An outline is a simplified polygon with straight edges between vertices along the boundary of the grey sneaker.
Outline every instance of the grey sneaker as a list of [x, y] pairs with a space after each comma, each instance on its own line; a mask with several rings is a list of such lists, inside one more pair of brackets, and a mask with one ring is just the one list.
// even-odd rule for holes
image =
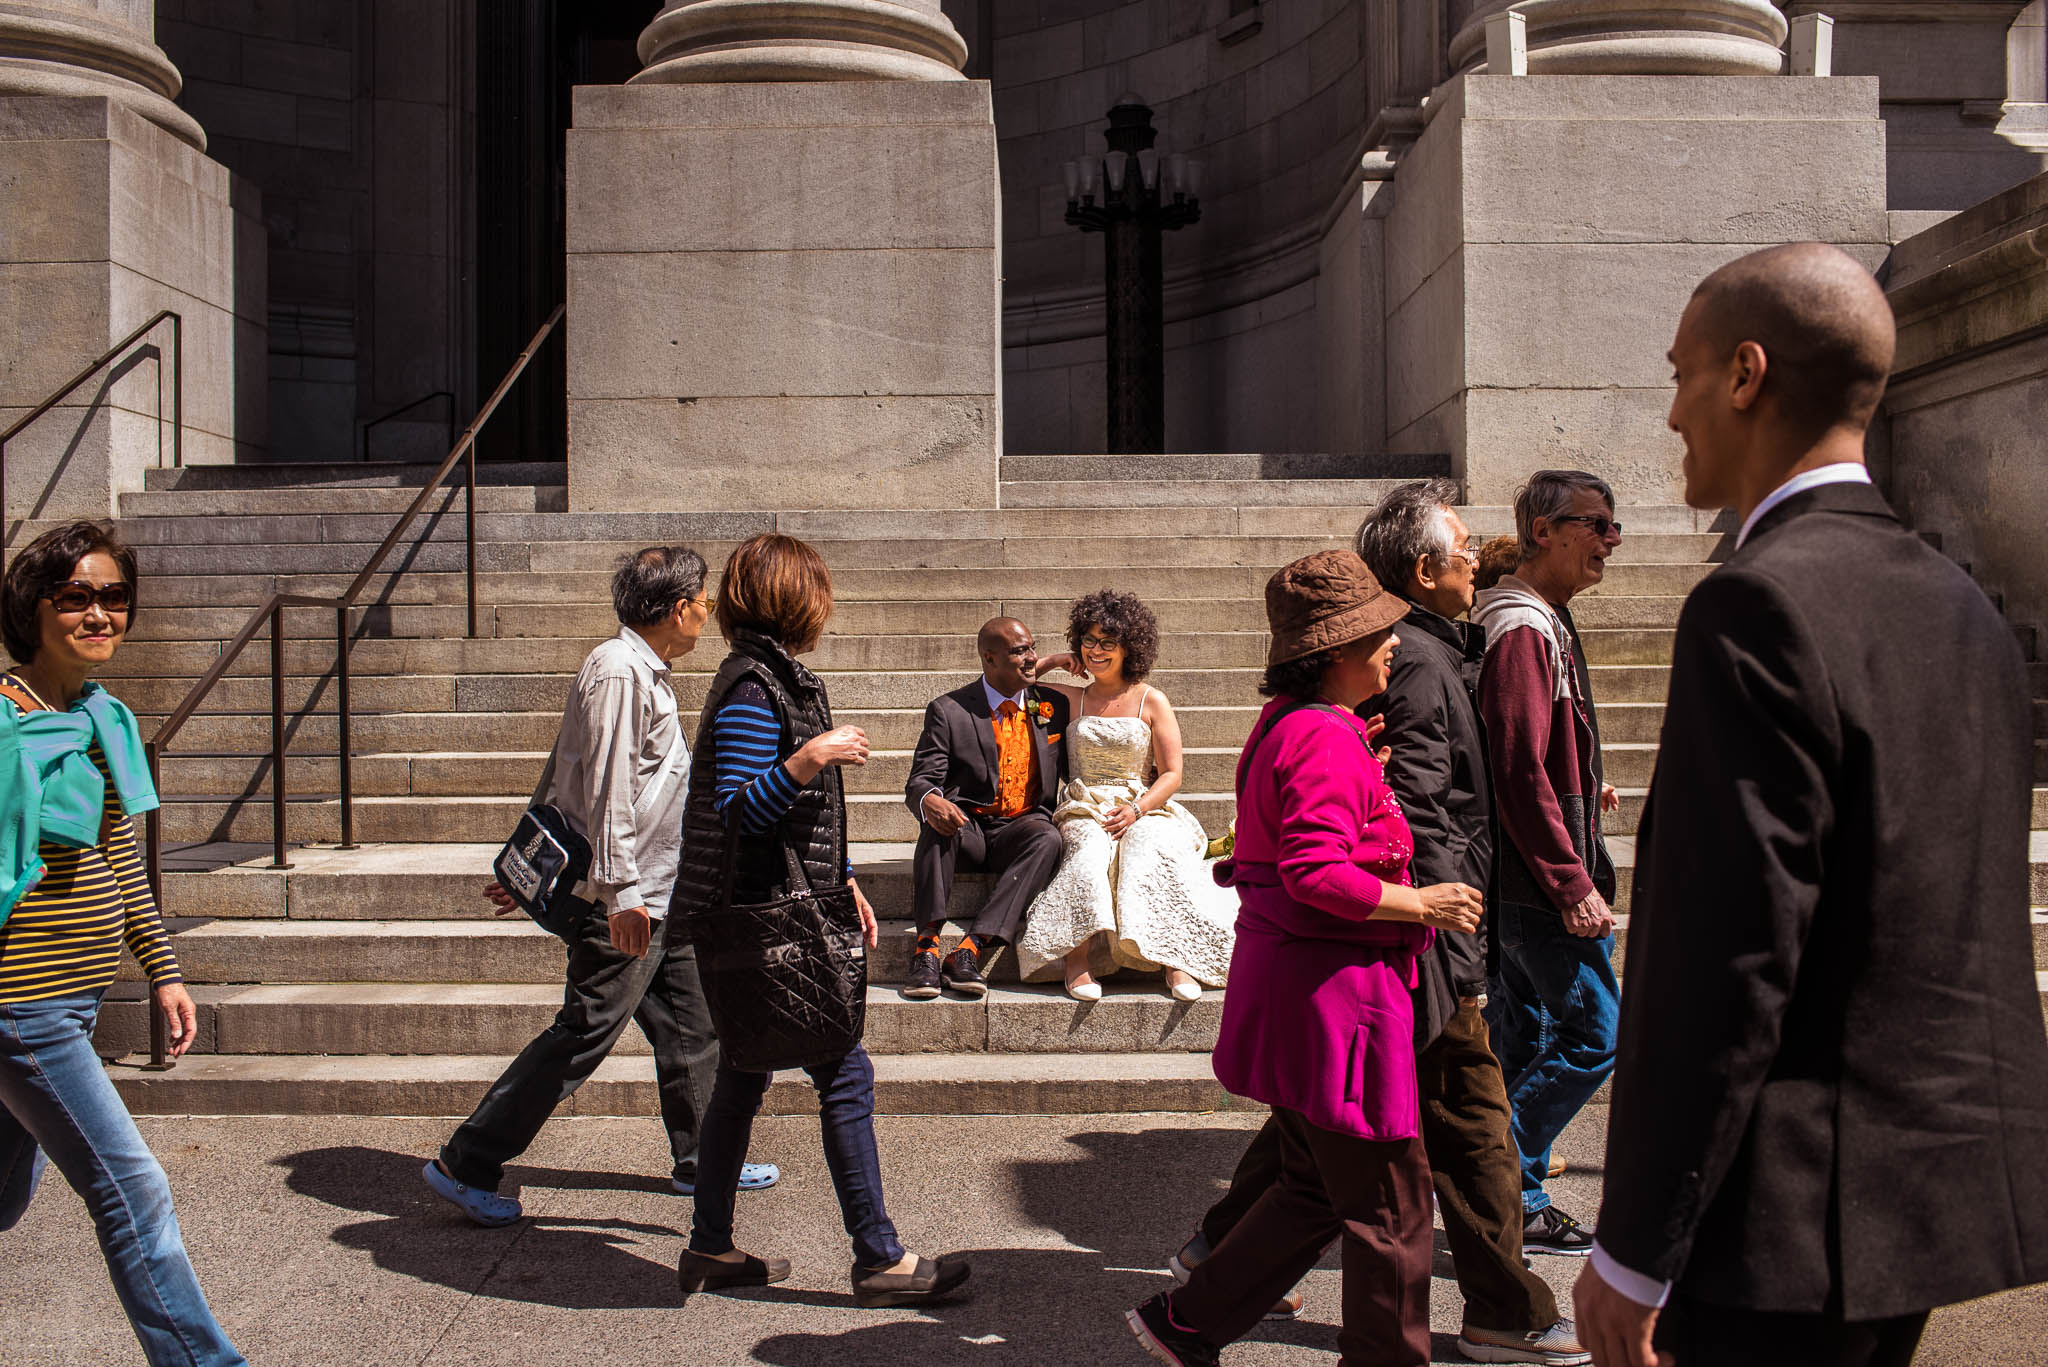
[[1573, 1321], [1569, 1318], [1560, 1320], [1546, 1329], [1527, 1333], [1481, 1329], [1468, 1325], [1461, 1330], [1456, 1346], [1464, 1357], [1475, 1362], [1549, 1364], [1553, 1367], [1576, 1367], [1591, 1362], [1591, 1355], [1577, 1339]]

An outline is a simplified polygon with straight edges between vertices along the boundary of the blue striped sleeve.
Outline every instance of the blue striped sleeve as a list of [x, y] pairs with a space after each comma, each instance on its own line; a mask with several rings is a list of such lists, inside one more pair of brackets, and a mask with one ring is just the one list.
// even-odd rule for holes
[[725, 821], [747, 835], [764, 832], [787, 813], [801, 790], [782, 763], [779, 724], [760, 685], [747, 683], [735, 689], [713, 719], [715, 764], [714, 805]]

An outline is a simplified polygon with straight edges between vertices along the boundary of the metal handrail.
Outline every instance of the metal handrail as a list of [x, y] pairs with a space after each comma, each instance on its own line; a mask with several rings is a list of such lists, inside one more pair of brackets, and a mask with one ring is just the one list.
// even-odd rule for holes
[[[439, 491], [458, 460], [467, 457], [465, 531], [469, 637], [476, 637], [476, 436], [564, 316], [566, 305], [559, 305], [537, 331], [437, 469], [361, 571], [341, 594], [330, 597], [282, 593], [270, 593], [145, 746], [152, 782], [158, 783], [164, 750], [267, 622], [270, 636], [273, 869], [290, 869], [286, 854], [287, 787], [285, 774], [284, 671], [283, 610], [288, 607], [322, 607], [335, 613], [339, 781], [342, 848], [354, 848], [349, 657], [351, 613], [359, 597], [430, 498]], [[152, 810], [146, 820], [146, 858], [149, 882], [161, 906], [162, 892], [160, 812]], [[152, 1067], [168, 1068], [161, 1012], [152, 1009]]]
[[436, 400], [445, 399], [448, 405], [446, 427], [448, 440], [452, 443], [454, 439], [455, 410], [456, 396], [452, 391], [441, 390], [432, 392], [414, 399], [364, 423], [359, 433], [359, 459], [367, 463], [369, 459], [369, 436], [373, 429], [395, 419], [411, 410]]
[[[182, 417], [183, 406], [182, 315], [167, 308], [157, 313], [79, 371], [75, 376], [0, 434], [0, 569], [5, 567], [5, 535], [6, 445], [22, 431], [51, 410], [94, 375], [120, 357], [167, 319], [172, 325], [173, 402], [171, 420], [174, 468], [182, 468]], [[162, 468], [163, 454], [162, 352], [158, 352], [158, 418], [157, 422], [158, 468]]]

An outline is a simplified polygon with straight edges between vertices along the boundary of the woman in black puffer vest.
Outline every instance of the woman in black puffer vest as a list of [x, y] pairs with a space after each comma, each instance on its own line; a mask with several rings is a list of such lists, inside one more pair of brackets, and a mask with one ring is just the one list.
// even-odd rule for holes
[[[744, 542], [729, 558], [718, 595], [717, 618], [731, 651], [713, 681], [699, 724], [672, 915], [688, 918], [702, 964], [716, 959], [727, 920], [714, 914], [725, 907], [769, 903], [798, 891], [796, 873], [815, 891], [850, 888], [868, 948], [876, 943], [875, 916], [854, 880], [847, 853], [841, 765], [866, 763], [870, 747], [859, 727], [834, 727], [823, 682], [795, 658], [816, 647], [833, 604], [829, 572], [812, 546], [770, 533]], [[803, 1019], [817, 998], [864, 990], [864, 963], [857, 941], [832, 960], [845, 980], [821, 983], [803, 974], [770, 971], [762, 990], [774, 997], [759, 1014], [738, 1002], [719, 1024], [727, 1049], [702, 1125], [693, 1229], [677, 1271], [683, 1291], [778, 1282], [789, 1274], [788, 1260], [744, 1254], [733, 1244], [734, 1200], [753, 1121], [773, 1074], [734, 1066], [754, 1045], [732, 1028], [756, 1014], [767, 1020]], [[969, 1275], [965, 1261], [934, 1261], [905, 1252], [885, 1209], [873, 1125], [873, 1066], [862, 1043], [804, 1067], [819, 1094], [823, 1141], [847, 1232], [854, 1240], [853, 1293], [860, 1306], [928, 1303], [954, 1291]]]

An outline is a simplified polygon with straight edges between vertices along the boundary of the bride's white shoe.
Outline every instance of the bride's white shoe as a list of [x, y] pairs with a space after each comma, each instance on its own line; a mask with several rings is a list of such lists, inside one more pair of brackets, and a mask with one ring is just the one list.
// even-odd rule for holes
[[1069, 997], [1079, 1002], [1092, 1002], [1102, 999], [1103, 990], [1099, 982], [1094, 981], [1084, 970], [1082, 974], [1068, 977], [1064, 984], [1064, 990]]
[[1198, 1000], [1202, 994], [1201, 983], [1183, 971], [1179, 973], [1177, 980], [1169, 973], [1168, 987], [1170, 996], [1177, 1001], [1190, 1002]]

